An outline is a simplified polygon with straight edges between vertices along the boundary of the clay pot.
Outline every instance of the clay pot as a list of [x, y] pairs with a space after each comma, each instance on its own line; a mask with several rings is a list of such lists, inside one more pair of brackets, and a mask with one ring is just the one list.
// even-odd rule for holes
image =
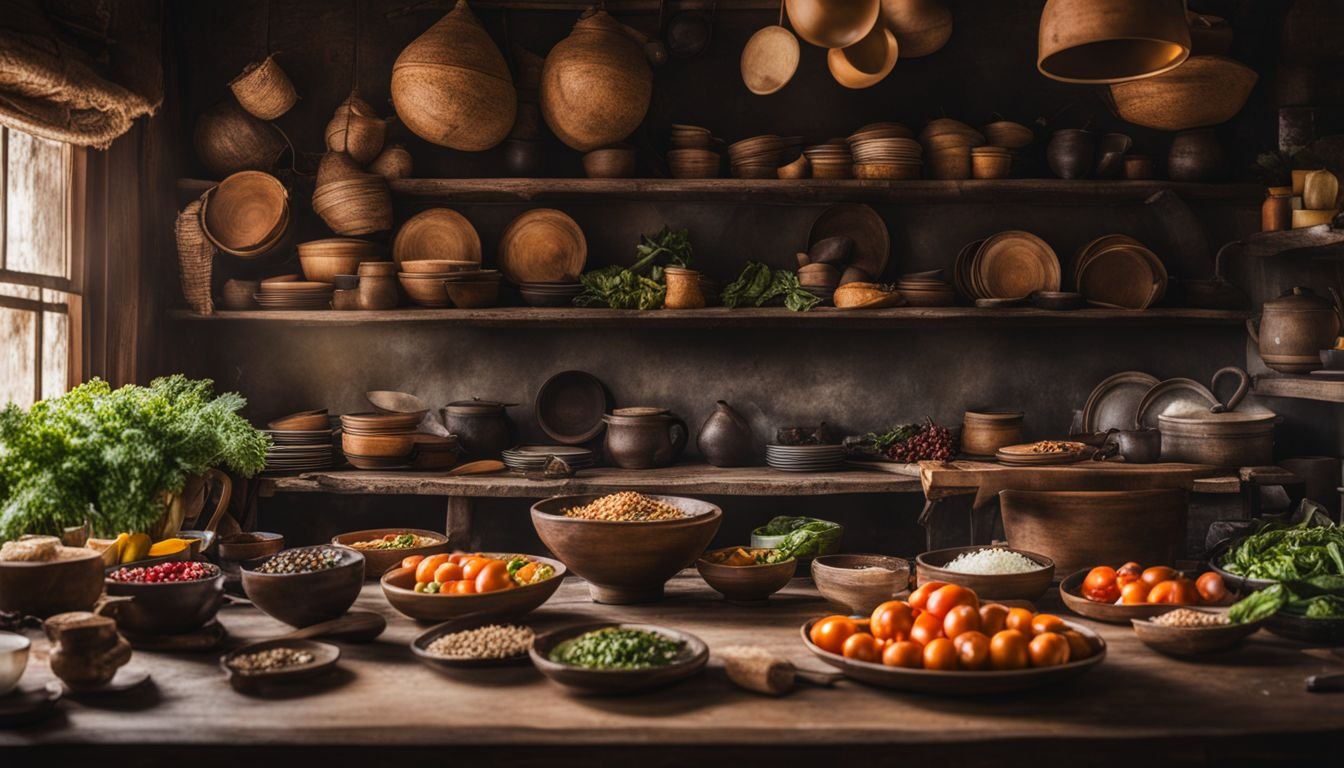
[[516, 428], [505, 410], [515, 404], [473, 399], [453, 402], [443, 408], [444, 423], [449, 432], [458, 436], [464, 460], [498, 458], [501, 452], [517, 443]]
[[750, 424], [724, 401], [719, 400], [714, 411], [701, 426], [697, 439], [697, 449], [709, 464], [719, 467], [744, 466], [750, 464], [753, 457], [753, 437]]
[[1225, 161], [1223, 150], [1214, 133], [1208, 129], [1179, 132], [1174, 139], [1170, 149], [1168, 161], [1168, 175], [1171, 180], [1187, 182], [1202, 182], [1215, 180], [1220, 177], [1224, 169]]
[[1078, 179], [1085, 178], [1093, 167], [1097, 143], [1097, 138], [1094, 133], [1079, 129], [1065, 129], [1054, 132], [1046, 149], [1047, 161], [1051, 169], [1060, 179]]
[[646, 469], [671, 465], [684, 449], [688, 436], [687, 426], [681, 418], [667, 413], [652, 414], [631, 416], [604, 415], [603, 420], [607, 425], [605, 444], [607, 456], [618, 467], [630, 469]]
[[702, 290], [699, 271], [673, 267], [669, 267], [664, 270], [667, 289], [664, 301], [664, 308], [673, 310], [682, 309], [695, 309], [702, 308], [707, 304]]
[[1341, 330], [1341, 311], [1329, 301], [1316, 295], [1310, 288], [1294, 287], [1277, 298], [1264, 303], [1258, 324], [1254, 319], [1247, 319], [1247, 330], [1258, 346], [1260, 355], [1267, 366], [1277, 371], [1288, 373], [1304, 373], [1320, 368], [1319, 350], [1332, 347]]
[[404, 49], [393, 64], [391, 95], [397, 114], [413, 133], [432, 143], [464, 151], [481, 151], [495, 146], [507, 136], [514, 123], [517, 106], [517, 95], [504, 57], [464, 0], [460, 0], [454, 9]]
[[652, 72], [641, 46], [643, 36], [621, 24], [603, 10], [583, 17], [576, 23], [570, 35], [554, 46], [544, 61], [540, 90], [541, 110], [546, 123], [560, 140], [571, 148], [584, 152], [621, 142], [639, 126], [648, 110], [652, 93]]

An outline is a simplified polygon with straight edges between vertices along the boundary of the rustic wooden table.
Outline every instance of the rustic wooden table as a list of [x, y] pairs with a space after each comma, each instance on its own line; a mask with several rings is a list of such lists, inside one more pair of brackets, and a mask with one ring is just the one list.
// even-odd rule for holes
[[[937, 765], [1007, 764], [1069, 758], [1087, 765], [1129, 762], [1172, 764], [1278, 759], [1290, 765], [1344, 755], [1344, 694], [1307, 694], [1303, 678], [1344, 668], [1302, 654], [1301, 647], [1262, 632], [1241, 649], [1202, 663], [1167, 659], [1141, 645], [1126, 627], [1092, 624], [1110, 643], [1106, 662], [1073, 682], [1033, 692], [977, 698], [919, 695], [876, 689], [845, 679], [830, 689], [805, 687], [776, 700], [732, 687], [713, 661], [707, 673], [664, 690], [616, 698], [571, 696], [529, 667], [478, 670], [449, 678], [414, 661], [406, 645], [423, 627], [393, 612], [370, 584], [356, 607], [387, 614], [390, 627], [373, 645], [345, 645], [339, 669], [320, 682], [270, 697], [244, 696], [226, 684], [214, 653], [195, 655], [136, 654], [132, 662], [151, 668], [152, 685], [128, 698], [62, 702], [63, 712], [43, 725], [0, 732], [0, 765], [72, 765], [83, 756], [102, 764], [405, 765], [412, 751], [429, 749], [449, 766], [468, 759], [513, 766], [595, 764], [685, 765], [709, 755], [730, 764], [800, 765], [833, 760], [837, 750], [886, 765], [923, 758]], [[571, 578], [548, 604], [527, 619], [538, 629], [587, 620], [638, 620], [664, 624], [696, 633], [713, 648], [742, 642], [760, 644], [809, 668], [825, 669], [801, 644], [797, 630], [806, 618], [831, 612], [807, 579], [799, 579], [763, 607], [734, 607], [713, 594], [692, 571], [669, 583], [668, 598], [660, 604], [616, 607], [591, 603], [584, 582]], [[235, 642], [277, 635], [287, 628], [249, 607], [226, 607], [219, 615]], [[45, 640], [37, 642], [24, 685], [48, 681]]]

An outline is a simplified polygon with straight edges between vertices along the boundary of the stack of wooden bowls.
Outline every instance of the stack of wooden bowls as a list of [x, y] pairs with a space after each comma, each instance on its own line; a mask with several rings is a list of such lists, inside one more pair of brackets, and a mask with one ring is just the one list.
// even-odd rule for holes
[[847, 138], [853, 159], [852, 173], [857, 179], [916, 179], [920, 177], [922, 165], [922, 148], [908, 128], [897, 123], [874, 123], [863, 127]]
[[333, 290], [333, 286], [329, 283], [291, 279], [270, 279], [261, 281], [254, 299], [262, 310], [321, 310], [330, 309]]
[[780, 165], [785, 143], [778, 135], [764, 135], [741, 140], [731, 145], [727, 149], [732, 177], [746, 179], [770, 179], [777, 178], [777, 169]]
[[1134, 238], [1120, 233], [1097, 238], [1076, 251], [1073, 268], [1075, 288], [1089, 303], [1110, 308], [1145, 309], [1163, 299], [1167, 288], [1169, 276], [1164, 264], [1156, 254]]
[[713, 137], [711, 131], [704, 127], [681, 124], [672, 124], [670, 136], [671, 144], [675, 149], [710, 149], [713, 143]]
[[952, 306], [955, 302], [955, 292], [953, 286], [944, 279], [942, 269], [902, 275], [896, 283], [895, 287], [906, 300], [908, 306]]
[[848, 142], [844, 139], [832, 139], [823, 144], [808, 147], [803, 150], [803, 154], [809, 162], [812, 178], [821, 179], [847, 179], [853, 177], [854, 159]]
[[360, 264], [367, 261], [379, 261], [378, 246], [372, 242], [351, 238], [328, 238], [299, 244], [297, 248], [300, 262], [305, 278], [312, 282], [332, 283], [336, 275], [356, 275]]
[[479, 272], [479, 263], [472, 261], [428, 259], [403, 261], [398, 277], [403, 289], [412, 302], [425, 307], [448, 307], [452, 305], [445, 287], [445, 279], [460, 273], [471, 272]]
[[671, 175], [679, 179], [702, 178], [718, 178], [720, 169], [720, 155], [712, 149], [714, 140], [709, 130], [703, 127], [678, 124], [672, 124], [670, 139], [672, 147], [668, 154], [668, 162]]
[[277, 178], [261, 171], [240, 171], [229, 176], [203, 196], [200, 215], [203, 232], [210, 242], [225, 253], [247, 259], [254, 259], [278, 248], [289, 228], [290, 215], [287, 190]]
[[941, 118], [928, 122], [919, 137], [929, 157], [929, 166], [932, 178], [958, 180], [971, 178], [971, 148], [986, 145], [986, 137], [968, 124], [949, 118]]
[[342, 449], [350, 464], [361, 469], [378, 469], [408, 467], [416, 448], [417, 427], [426, 412], [398, 413], [371, 413], [342, 414]]
[[452, 306], [461, 309], [468, 309], [494, 307], [498, 302], [500, 285], [502, 274], [497, 270], [476, 269], [454, 273], [443, 278], [444, 289]]
[[377, 174], [362, 172], [349, 177], [319, 185], [315, 189], [312, 201], [313, 209], [334, 232], [340, 235], [355, 236], [390, 230], [393, 225], [392, 201], [387, 179]]

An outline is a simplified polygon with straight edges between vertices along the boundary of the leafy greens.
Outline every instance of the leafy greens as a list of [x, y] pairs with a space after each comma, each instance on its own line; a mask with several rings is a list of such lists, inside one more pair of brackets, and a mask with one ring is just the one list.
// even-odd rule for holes
[[766, 558], [765, 562], [782, 562], [792, 558], [813, 557], [834, 551], [843, 532], [842, 526], [833, 522], [803, 516], [777, 516], [764, 525], [754, 530], [753, 534], [759, 536], [785, 536]]
[[665, 226], [655, 235], [642, 235], [640, 243], [636, 247], [636, 261], [628, 267], [613, 265], [593, 270], [578, 277], [585, 290], [574, 299], [574, 304], [581, 307], [602, 306], [619, 309], [655, 309], [662, 306], [666, 293], [663, 270], [666, 265], [689, 268], [692, 262], [692, 248], [687, 229], [673, 230]]
[[778, 297], [783, 297], [785, 306], [792, 311], [808, 311], [820, 302], [819, 298], [803, 288], [799, 282], [797, 274], [787, 269], [773, 269], [758, 262], [748, 262], [737, 279], [723, 288], [721, 295], [722, 304], [729, 308], [750, 305], [759, 307]]
[[1318, 506], [1304, 502], [1301, 522], [1294, 524], [1271, 523], [1241, 541], [1222, 555], [1218, 565], [1229, 572], [1244, 577], [1280, 581], [1303, 580], [1322, 575], [1344, 575], [1344, 530], [1318, 511]]

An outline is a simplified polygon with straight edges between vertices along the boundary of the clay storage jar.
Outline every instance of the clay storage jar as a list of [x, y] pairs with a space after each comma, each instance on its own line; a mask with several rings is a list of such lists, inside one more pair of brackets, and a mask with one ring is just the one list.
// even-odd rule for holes
[[961, 437], [961, 453], [977, 456], [994, 456], [1000, 448], [1020, 442], [1024, 415], [1021, 411], [1004, 411], [983, 410], [965, 412]]
[[618, 143], [631, 134], [643, 120], [650, 103], [652, 92], [652, 73], [634, 33], [602, 10], [579, 19], [569, 36], [554, 46], [544, 62], [541, 85], [541, 106], [544, 119], [558, 138], [569, 147], [583, 152]]

